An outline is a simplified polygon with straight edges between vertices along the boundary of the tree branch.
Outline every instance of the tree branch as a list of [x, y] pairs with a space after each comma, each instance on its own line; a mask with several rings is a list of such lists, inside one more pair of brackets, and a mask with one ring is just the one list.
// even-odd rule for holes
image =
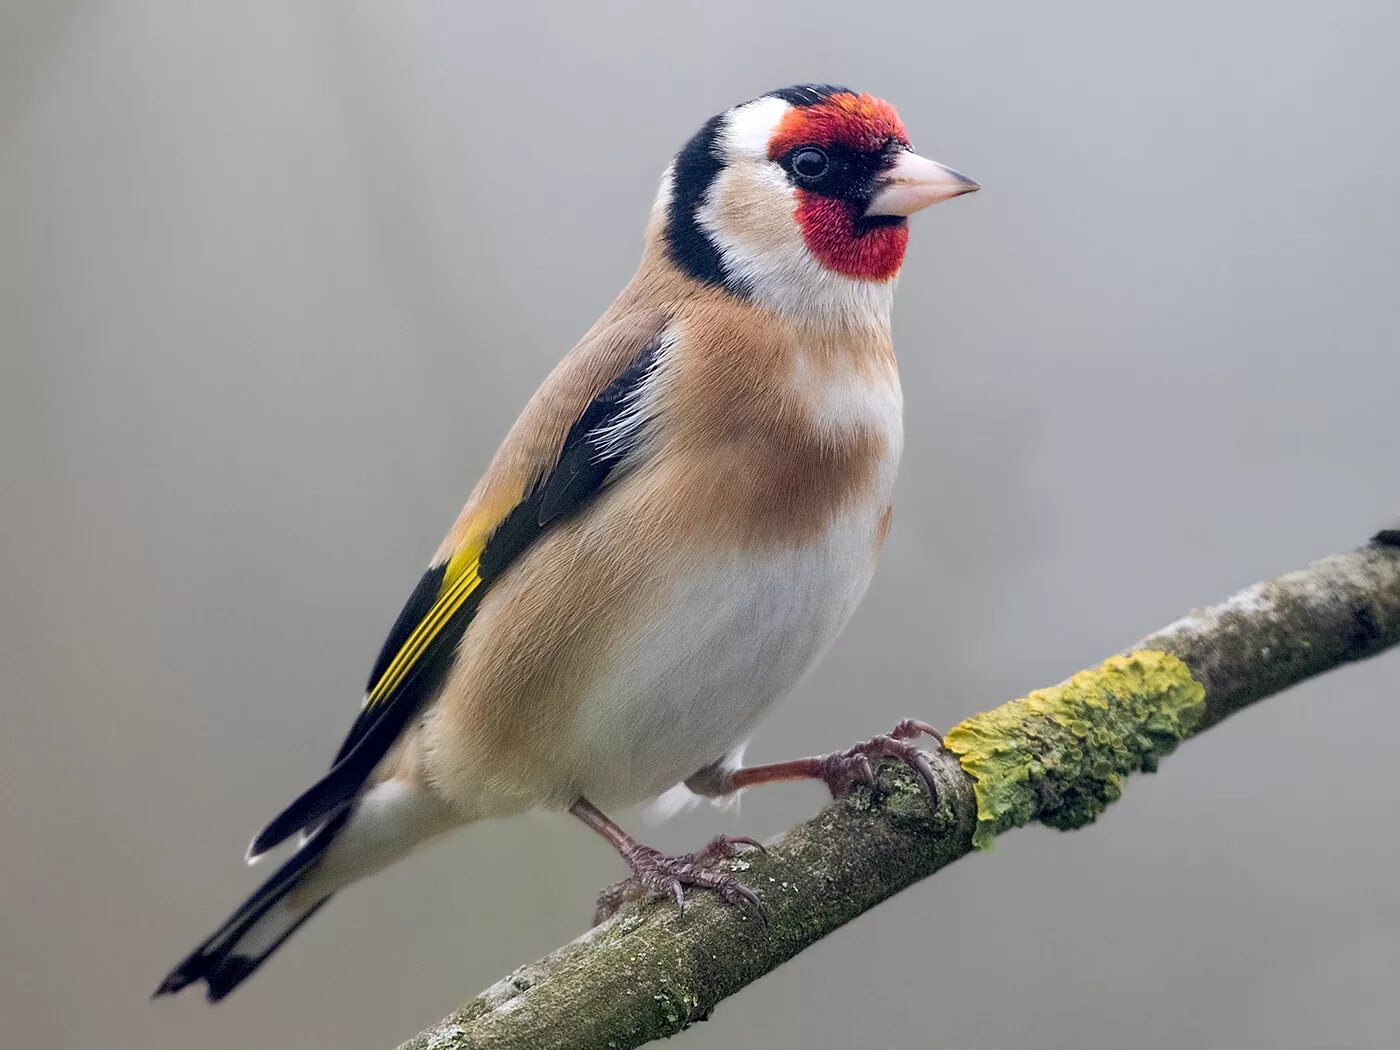
[[769, 843], [766, 856], [748, 855], [728, 862], [766, 901], [772, 919], [767, 927], [745, 909], [720, 907], [707, 894], [693, 893], [681, 920], [668, 900], [630, 909], [533, 964], [520, 968], [399, 1050], [632, 1047], [675, 1033], [708, 1015], [718, 1003], [879, 902], [968, 853], [1001, 831], [1037, 819], [1061, 828], [1085, 824], [1117, 797], [1124, 775], [1151, 767], [1180, 740], [1208, 728], [1245, 706], [1338, 665], [1374, 655], [1400, 642], [1400, 532], [1388, 530], [1364, 547], [1246, 589], [1222, 604], [1191, 613], [1099, 667], [968, 720], [948, 733], [948, 748], [929, 758], [940, 790], [936, 810], [907, 768], [886, 764], [873, 788], [857, 790]]

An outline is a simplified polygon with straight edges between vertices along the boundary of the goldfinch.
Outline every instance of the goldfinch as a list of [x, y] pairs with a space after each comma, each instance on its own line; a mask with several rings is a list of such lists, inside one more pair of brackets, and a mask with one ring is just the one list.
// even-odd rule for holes
[[456, 826], [542, 807], [572, 812], [617, 847], [633, 875], [599, 897], [600, 916], [641, 893], [672, 894], [681, 905], [685, 885], [709, 889], [728, 902], [761, 908], [757, 894], [711, 864], [752, 839], [722, 836], [699, 853], [669, 858], [635, 841], [604, 812], [654, 799], [679, 785], [712, 798], [773, 780], [820, 778], [836, 793], [871, 776], [871, 762], [890, 756], [913, 764], [932, 791], [932, 773], [910, 740], [933, 729], [912, 720], [845, 752], [764, 766], [742, 767], [741, 751], [756, 722], [829, 647], [864, 595], [890, 524], [892, 488], [902, 443], [902, 401], [889, 324], [894, 283], [906, 250], [908, 215], [979, 186], [957, 172], [913, 153], [896, 110], [880, 99], [828, 84], [774, 90], [710, 119], [668, 165], [651, 211], [640, 268], [605, 314], [544, 381], [507, 436], [399, 615], [374, 666], [362, 707], [326, 774], [256, 834], [249, 861], [296, 835], [296, 851], [222, 926], [164, 978], [158, 996], [203, 979], [211, 1002], [225, 997], [337, 891]]

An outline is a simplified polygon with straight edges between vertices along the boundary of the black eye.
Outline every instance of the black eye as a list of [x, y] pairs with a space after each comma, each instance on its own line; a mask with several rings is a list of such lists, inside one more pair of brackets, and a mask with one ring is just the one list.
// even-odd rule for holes
[[816, 147], [802, 147], [795, 152], [791, 161], [792, 170], [800, 177], [806, 179], [817, 179], [821, 177], [827, 172], [829, 164], [828, 157], [824, 151]]

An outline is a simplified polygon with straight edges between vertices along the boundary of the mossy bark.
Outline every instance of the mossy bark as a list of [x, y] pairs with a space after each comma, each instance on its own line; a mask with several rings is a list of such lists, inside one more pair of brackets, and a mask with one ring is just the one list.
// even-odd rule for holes
[[[1400, 642], [1400, 548], [1384, 533], [1368, 546], [1245, 590], [1221, 605], [1197, 611], [1151, 636], [1098, 669], [966, 721], [949, 739], [964, 755], [944, 751], [929, 758], [940, 790], [936, 809], [908, 769], [886, 764], [873, 788], [861, 788], [769, 843], [767, 856], [748, 854], [729, 863], [763, 897], [771, 915], [767, 927], [744, 909], [722, 907], [702, 893], [690, 894], [683, 919], [669, 902], [650, 902], [623, 913], [549, 956], [516, 971], [444, 1020], [403, 1045], [402, 1050], [465, 1050], [469, 1048], [629, 1048], [675, 1033], [708, 1015], [718, 1003], [876, 904], [973, 850], [973, 842], [1030, 819], [1077, 827], [1117, 797], [1122, 776], [1135, 769], [1150, 768], [1183, 737], [1209, 727], [1245, 705], [1342, 663], [1370, 656]], [[1072, 759], [1047, 776], [1052, 751]], [[1009, 790], [987, 805], [988, 789]]]

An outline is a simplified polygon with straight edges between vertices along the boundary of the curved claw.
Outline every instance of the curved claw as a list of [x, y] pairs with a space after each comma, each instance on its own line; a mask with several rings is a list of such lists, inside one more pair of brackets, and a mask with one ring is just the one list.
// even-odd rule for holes
[[878, 737], [871, 741], [869, 746], [883, 757], [893, 758], [905, 762], [918, 776], [929, 794], [931, 803], [937, 805], [937, 788], [932, 769], [922, 751], [911, 744], [891, 734], [885, 737]]
[[839, 797], [855, 783], [873, 783], [875, 779], [874, 763], [885, 758], [903, 761], [912, 768], [928, 792], [931, 802], [936, 806], [938, 798], [936, 780], [931, 766], [924, 753], [909, 742], [921, 736], [932, 736], [942, 746], [942, 736], [928, 723], [914, 719], [906, 719], [897, 724], [890, 733], [877, 736], [844, 752], [834, 753], [823, 758], [823, 776], [834, 796]]
[[936, 740], [940, 749], [944, 747], [943, 735], [931, 725], [923, 721], [914, 719], [905, 719], [895, 726], [889, 735], [898, 740], [911, 740], [923, 736], [928, 736]]
[[927, 759], [921, 751], [916, 749], [904, 757], [905, 762], [912, 767], [923, 783], [929, 794], [931, 802], [936, 805], [938, 799], [936, 782], [932, 768]]
[[736, 881], [734, 885], [735, 891], [745, 904], [752, 907], [760, 919], [766, 929], [770, 923], [770, 915], [767, 907], [752, 889]]

